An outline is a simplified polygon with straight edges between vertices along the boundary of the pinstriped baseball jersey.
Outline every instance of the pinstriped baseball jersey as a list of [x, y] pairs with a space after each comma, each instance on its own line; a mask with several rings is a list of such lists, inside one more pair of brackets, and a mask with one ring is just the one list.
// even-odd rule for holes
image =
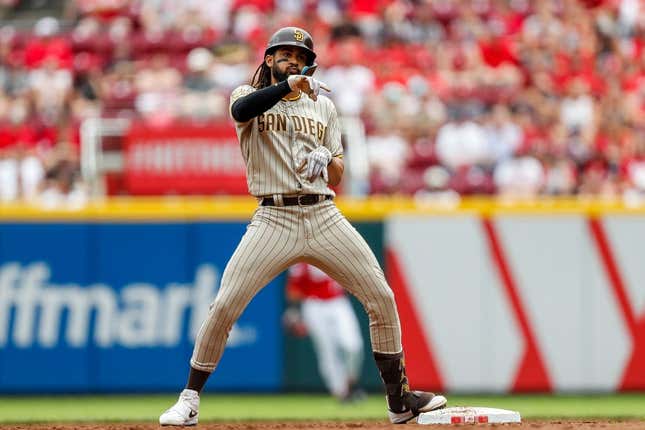
[[[316, 102], [302, 94], [294, 101], [282, 100], [264, 113], [244, 123], [236, 123], [236, 129], [246, 167], [248, 188], [251, 195], [260, 196], [275, 194], [293, 195], [298, 194], [318, 194], [335, 195], [320, 175], [312, 182], [308, 182], [304, 172], [298, 174], [297, 170], [307, 154], [320, 145], [324, 145], [331, 152], [332, 156], [342, 156], [343, 152], [341, 143], [339, 122], [335, 107], [329, 98], [319, 95]], [[234, 90], [230, 99], [230, 106], [238, 99], [256, 90], [251, 85], [243, 85]]]

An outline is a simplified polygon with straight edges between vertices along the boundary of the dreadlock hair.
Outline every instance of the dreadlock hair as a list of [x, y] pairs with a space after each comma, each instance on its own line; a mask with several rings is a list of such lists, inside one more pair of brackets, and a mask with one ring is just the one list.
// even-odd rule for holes
[[271, 85], [271, 70], [264, 60], [261, 65], [259, 65], [254, 74], [250, 85], [257, 89], [261, 89], [267, 87]]

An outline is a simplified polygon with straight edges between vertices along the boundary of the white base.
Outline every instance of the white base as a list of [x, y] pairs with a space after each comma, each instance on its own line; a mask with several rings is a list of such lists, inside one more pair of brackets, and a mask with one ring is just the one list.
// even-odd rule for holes
[[501, 409], [482, 407], [451, 407], [434, 411], [422, 413], [418, 416], [417, 420], [418, 424], [476, 424], [499, 423], [521, 423], [521, 418], [519, 412]]

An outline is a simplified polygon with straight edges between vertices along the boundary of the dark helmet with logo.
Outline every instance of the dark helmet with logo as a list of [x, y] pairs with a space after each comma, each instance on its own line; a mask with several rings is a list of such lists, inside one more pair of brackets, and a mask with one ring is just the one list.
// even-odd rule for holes
[[313, 65], [316, 55], [313, 49], [313, 40], [310, 34], [306, 31], [297, 27], [284, 27], [275, 32], [271, 37], [265, 51], [265, 55], [271, 55], [278, 47], [285, 46], [297, 46], [302, 48], [306, 51], [307, 57], [307, 66]]

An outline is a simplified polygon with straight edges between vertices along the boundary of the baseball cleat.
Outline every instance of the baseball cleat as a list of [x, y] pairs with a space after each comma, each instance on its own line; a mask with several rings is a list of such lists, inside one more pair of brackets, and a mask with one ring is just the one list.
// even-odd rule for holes
[[388, 409], [388, 416], [391, 423], [398, 424], [403, 424], [422, 413], [444, 408], [447, 403], [447, 399], [441, 395], [436, 395], [432, 393], [419, 391], [408, 391], [403, 394], [403, 402], [405, 407], [402, 411], [396, 412]]
[[160, 416], [159, 421], [160, 425], [165, 426], [193, 426], [198, 423], [199, 407], [200, 400], [198, 392], [194, 390], [184, 389], [180, 394], [178, 401], [173, 406], [167, 410]]

